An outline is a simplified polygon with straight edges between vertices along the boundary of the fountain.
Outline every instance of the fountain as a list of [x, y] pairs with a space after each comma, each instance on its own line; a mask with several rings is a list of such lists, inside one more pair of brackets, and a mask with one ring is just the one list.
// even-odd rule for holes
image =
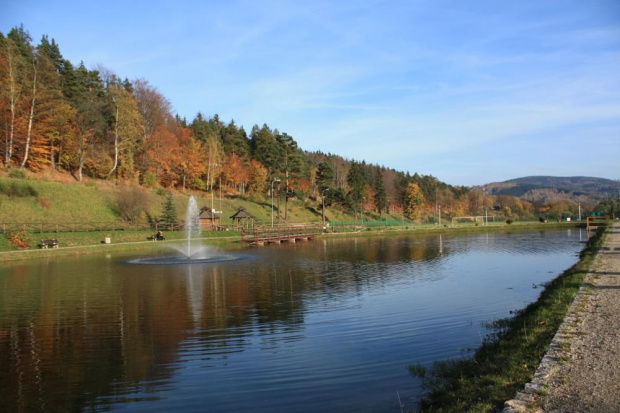
[[187, 241], [187, 256], [189, 260], [193, 256], [191, 247], [192, 239], [193, 234], [196, 233], [199, 237], [200, 233], [199, 212], [198, 206], [196, 200], [194, 196], [190, 196], [186, 212], [185, 221], [185, 230]]
[[184, 230], [186, 237], [185, 243], [179, 244], [166, 244], [166, 246], [174, 249], [183, 255], [149, 258], [143, 258], [130, 261], [131, 264], [164, 265], [189, 264], [201, 264], [235, 260], [240, 258], [232, 255], [214, 255], [212, 247], [201, 245], [199, 243], [201, 232], [199, 218], [200, 211], [195, 197], [191, 196], [186, 210]]

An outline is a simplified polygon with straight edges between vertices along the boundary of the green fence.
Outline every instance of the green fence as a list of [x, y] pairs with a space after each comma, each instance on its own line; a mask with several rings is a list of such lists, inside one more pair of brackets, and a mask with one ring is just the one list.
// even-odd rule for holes
[[369, 226], [373, 227], [382, 226], [403, 226], [403, 221], [388, 220], [386, 221], [330, 221], [330, 226], [352, 226], [356, 225], [361, 226]]

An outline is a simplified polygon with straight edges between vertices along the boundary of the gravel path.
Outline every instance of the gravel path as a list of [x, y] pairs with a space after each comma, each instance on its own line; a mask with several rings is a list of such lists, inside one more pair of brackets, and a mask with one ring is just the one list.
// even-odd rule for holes
[[513, 400], [506, 402], [505, 412], [541, 412], [556, 413], [573, 412], [620, 413], [620, 223], [616, 223], [607, 232], [603, 247], [599, 252], [582, 288], [554, 339], [549, 351], [542, 361], [532, 382]]

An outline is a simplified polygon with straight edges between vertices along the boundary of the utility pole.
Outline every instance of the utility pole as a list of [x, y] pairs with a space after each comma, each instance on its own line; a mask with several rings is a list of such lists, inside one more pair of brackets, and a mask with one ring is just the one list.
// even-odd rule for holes
[[274, 189], [273, 184], [276, 182], [280, 182], [280, 179], [279, 179], [275, 178], [277, 179], [272, 180], [271, 185], [271, 224], [272, 228], [274, 226], [273, 215], [274, 210], [273, 201], [273, 193]]
[[327, 191], [329, 191], [329, 188], [325, 188], [322, 192], [321, 194], [322, 200], [322, 211], [323, 227], [324, 231], [326, 227], [325, 216], [325, 206], [324, 199], [325, 201], [324, 194]]

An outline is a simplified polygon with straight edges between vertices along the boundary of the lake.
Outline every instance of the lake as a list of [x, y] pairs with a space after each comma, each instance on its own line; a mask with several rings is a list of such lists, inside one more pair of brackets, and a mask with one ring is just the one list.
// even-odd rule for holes
[[483, 323], [502, 318], [536, 300], [544, 284], [576, 262], [586, 234], [577, 229], [499, 233], [410, 235], [324, 239], [263, 247], [224, 247], [211, 252], [235, 258], [230, 261], [172, 265], [136, 264], [146, 259], [175, 255], [173, 249], [127, 253], [115, 252], [0, 264], [0, 411], [100, 411], [311, 412], [401, 412], [400, 404], [413, 409], [422, 394], [419, 379], [410, 375], [407, 365], [467, 356], [488, 333]]

